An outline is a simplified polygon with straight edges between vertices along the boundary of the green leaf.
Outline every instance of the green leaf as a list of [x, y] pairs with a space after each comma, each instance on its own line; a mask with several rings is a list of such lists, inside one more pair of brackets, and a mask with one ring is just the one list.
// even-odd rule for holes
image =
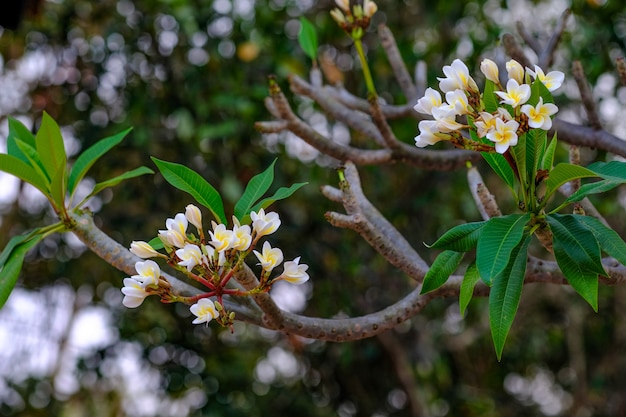
[[566, 199], [565, 203], [570, 203], [574, 202], [579, 201], [591, 194], [602, 193], [610, 190], [622, 184], [622, 181], [602, 180], [595, 182], [591, 183], [582, 185], [576, 192], [572, 194]]
[[554, 155], [556, 150], [556, 146], [558, 142], [557, 139], [557, 134], [555, 133], [554, 137], [550, 142], [541, 160], [540, 169], [545, 170], [551, 170], [553, 166], [554, 160]]
[[65, 166], [61, 166], [53, 177], [51, 181], [50, 188], [50, 196], [52, 200], [56, 203], [56, 209], [64, 207], [65, 203], [66, 185], [66, 179], [67, 171]]
[[476, 247], [481, 230], [486, 225], [487, 221], [481, 221], [462, 224], [454, 227], [446, 232], [429, 247], [437, 249], [453, 250], [459, 252], [466, 252]]
[[298, 36], [298, 41], [305, 54], [315, 62], [317, 55], [318, 43], [317, 34], [315, 28], [311, 22], [304, 17], [300, 17], [300, 23], [301, 27]]
[[149, 241], [148, 243], [153, 249], [158, 251], [159, 250], [164, 248], [164, 245], [162, 240], [157, 236]]
[[67, 158], [59, 125], [44, 111], [40, 128], [35, 137], [37, 153], [48, 175], [51, 179], [57, 176], [60, 169], [66, 169]]
[[521, 296], [525, 275], [527, 260], [527, 251], [530, 240], [530, 236], [526, 235], [513, 249], [507, 264], [503, 270], [493, 279], [493, 284], [490, 291], [489, 298], [489, 314], [491, 333], [498, 360], [501, 360], [504, 345], [517, 311]]
[[523, 237], [524, 229], [530, 218], [530, 213], [524, 214], [514, 214], [490, 219], [482, 230], [478, 239], [476, 261], [480, 275], [484, 282], [491, 286], [493, 278], [502, 272], [509, 263], [513, 252]]
[[28, 164], [30, 163], [29, 159], [22, 152], [17, 145], [16, 140], [19, 140], [28, 144], [34, 149], [36, 146], [35, 138], [28, 128], [25, 127], [22, 123], [15, 119], [9, 117], [9, 132], [7, 138], [7, 154], [14, 156]]
[[520, 175], [521, 180], [524, 184], [528, 184], [529, 179], [528, 172], [531, 169], [527, 169], [528, 161], [532, 156], [527, 156], [527, 152], [529, 151], [534, 153], [534, 142], [531, 146], [531, 150], [527, 148], [529, 139], [529, 135], [523, 134], [519, 136], [517, 145], [510, 148], [512, 154], [516, 162], [517, 168]]
[[495, 84], [490, 80], [485, 80], [485, 86], [483, 94], [483, 102], [485, 107], [485, 111], [489, 113], [493, 113], [497, 111], [498, 107], [499, 107], [497, 98], [495, 92]]
[[443, 285], [448, 279], [451, 274], [456, 270], [464, 255], [464, 253], [447, 250], [440, 253], [435, 260], [426, 274], [422, 285], [421, 294], [424, 294], [437, 289]]
[[489, 153], [481, 152], [481, 154], [485, 160], [493, 170], [507, 185], [514, 193], [515, 183], [515, 175], [511, 167], [508, 163], [503, 155], [496, 153]]
[[68, 190], [72, 195], [77, 185], [84, 177], [90, 168], [98, 159], [123, 140], [126, 135], [133, 129], [129, 128], [111, 137], [105, 138], [99, 141], [80, 154], [80, 155], [76, 160], [71, 170], [68, 181]]
[[580, 216], [568, 214], [564, 215], [556, 214], [550, 214], [546, 218], [553, 234], [553, 247], [556, 260], [561, 270], [570, 284], [592, 307], [596, 312], [598, 307], [597, 299], [598, 295], [598, 275], [607, 275], [601, 262], [601, 252], [599, 242], [589, 228], [579, 221]]
[[587, 168], [595, 172], [600, 176], [607, 179], [620, 180], [626, 183], [626, 163], [619, 161], [612, 161], [607, 163], [603, 162], [597, 162], [590, 164]]
[[16, 140], [15, 143], [27, 160], [27, 164], [33, 168], [41, 178], [43, 178], [48, 185], [51, 180], [50, 176], [46, 170], [37, 152], [37, 150], [28, 144], [19, 140]]
[[152, 159], [165, 179], [174, 187], [188, 193], [195, 198], [197, 202], [210, 210], [218, 222], [224, 224], [228, 224], [224, 210], [222, 198], [215, 188], [197, 173], [184, 165], [163, 161], [153, 157]]
[[236, 218], [241, 219], [250, 212], [252, 206], [256, 202], [264, 195], [273, 183], [274, 175], [274, 166], [276, 162], [276, 158], [265, 171], [254, 176], [248, 183], [241, 197], [234, 207], [234, 214]]
[[605, 225], [596, 218], [588, 216], [576, 216], [576, 219], [591, 231], [595, 237], [603, 251], [614, 258], [622, 264], [626, 266], [626, 244], [622, 238], [613, 230]]
[[461, 285], [459, 297], [460, 315], [464, 316], [466, 310], [468, 305], [472, 298], [475, 286], [480, 279], [480, 275], [477, 268], [475, 261], [474, 260], [467, 268]]
[[550, 171], [549, 176], [546, 182], [546, 192], [545, 199], [549, 198], [560, 186], [569, 181], [580, 178], [591, 177], [596, 177], [599, 175], [589, 169], [580, 166], [567, 163], [559, 163]]
[[24, 181], [34, 186], [45, 195], [49, 197], [48, 185], [47, 180], [43, 177], [31, 166], [15, 156], [4, 154], [0, 154], [0, 170], [15, 176]]
[[[303, 183], [296, 183], [288, 187], [282, 187], [277, 190], [273, 195], [262, 200], [253, 206], [250, 211], [258, 212], [261, 208], [265, 209], [275, 202], [287, 198], [300, 188], [309, 183], [305, 182]], [[249, 213], [244, 215], [241, 224], [249, 222]]]
[[527, 102], [528, 105], [536, 106], [539, 102], [539, 97], [543, 98], [543, 104], [550, 103], [554, 103], [553, 97], [551, 93], [539, 79], [535, 79], [531, 85], [531, 96]]
[[0, 256], [2, 263], [0, 263], [0, 309], [4, 306], [16, 283], [20, 273], [26, 253], [45, 236], [41, 234], [33, 237], [31, 232], [26, 236], [31, 236], [27, 239], [23, 239], [24, 235], [12, 238], [10, 242]]
[[83, 200], [78, 206], [80, 207], [83, 203], [93, 196], [97, 194], [104, 189], [112, 187], [118, 185], [120, 182], [143, 175], [150, 174], [154, 174], [154, 171], [146, 167], [142, 166], [105, 181], [96, 184], [94, 188], [90, 194], [86, 197]]

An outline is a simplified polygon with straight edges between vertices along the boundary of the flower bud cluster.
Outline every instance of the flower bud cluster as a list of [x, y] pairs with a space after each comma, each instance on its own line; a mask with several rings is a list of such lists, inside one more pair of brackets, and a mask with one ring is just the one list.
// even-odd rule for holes
[[[137, 256], [143, 258], [162, 258], [171, 266], [207, 288], [208, 292], [192, 297], [181, 297], [170, 294], [167, 282], [161, 275], [159, 265], [151, 260], [136, 263], [137, 275], [125, 279], [122, 291], [124, 296], [123, 304], [130, 308], [138, 307], [149, 294], [159, 294], [164, 302], [182, 301], [193, 304], [189, 310], [197, 317], [192, 323], [207, 323], [213, 319], [224, 325], [232, 325], [234, 314], [225, 310], [222, 299], [224, 295], [245, 296], [270, 290], [273, 281], [284, 280], [293, 284], [302, 284], [308, 280], [307, 265], [299, 263], [300, 256], [283, 264], [283, 272], [271, 279], [272, 271], [284, 261], [282, 249], [272, 247], [268, 241], [264, 242], [261, 251], [254, 250], [260, 239], [275, 232], [281, 224], [278, 214], [274, 212], [265, 213], [264, 209], [250, 213], [251, 224], [242, 225], [237, 218], [233, 217], [233, 227], [228, 229], [226, 225], [214, 222], [206, 237], [203, 228], [201, 211], [195, 205], [187, 205], [186, 211], [166, 220], [165, 229], [158, 231], [158, 236], [166, 253], [164, 254], [154, 249], [149, 243], [141, 241], [133, 241], [130, 246], [130, 251]], [[226, 287], [229, 281], [251, 252], [258, 260], [262, 270], [257, 288], [246, 292]], [[187, 231], [190, 223], [196, 228], [197, 235]], [[209, 297], [216, 297], [216, 302], [212, 301]]]
[[363, 0], [362, 4], [355, 4], [351, 7], [350, 0], [335, 0], [337, 7], [330, 12], [331, 16], [340, 26], [344, 31], [354, 39], [359, 39], [363, 36], [364, 32], [369, 26], [371, 18], [376, 12], [378, 8], [375, 2], [371, 0]]
[[[499, 103], [498, 108], [490, 113], [485, 108], [485, 98], [479, 90], [466, 65], [457, 58], [451, 65], [443, 67], [445, 78], [438, 78], [440, 90], [445, 94], [445, 103], [439, 91], [429, 87], [413, 108], [418, 112], [432, 116], [434, 120], [422, 120], [418, 126], [420, 133], [415, 139], [416, 146], [423, 147], [448, 139], [457, 147], [486, 151], [495, 148], [495, 152], [502, 154], [518, 143], [518, 137], [532, 129], [550, 130], [552, 123], [551, 117], [559, 110], [553, 103], [544, 103], [542, 96], [536, 105], [526, 104], [531, 97], [531, 79], [542, 83], [551, 92], [560, 87], [564, 79], [564, 73], [556, 71], [546, 74], [536, 65], [533, 70], [528, 68], [524, 69], [516, 60], [511, 60], [505, 63], [508, 77], [505, 88], [500, 84], [499, 69], [495, 62], [488, 59], [483, 60], [480, 67], [487, 80], [492, 83], [495, 96]], [[478, 139], [486, 138], [491, 145], [465, 138], [461, 133], [464, 128], [475, 132]], [[466, 118], [468, 125], [457, 121], [462, 116]]]

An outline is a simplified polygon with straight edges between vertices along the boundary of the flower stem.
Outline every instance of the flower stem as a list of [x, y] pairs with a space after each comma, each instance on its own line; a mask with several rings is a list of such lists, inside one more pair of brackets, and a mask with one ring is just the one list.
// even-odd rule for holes
[[368, 94], [374, 97], [377, 97], [377, 95], [373, 80], [362, 45], [361, 39], [355, 39], [354, 44], [357, 50], [360, 60], [361, 65], [363, 72], [364, 77], [368, 92]]

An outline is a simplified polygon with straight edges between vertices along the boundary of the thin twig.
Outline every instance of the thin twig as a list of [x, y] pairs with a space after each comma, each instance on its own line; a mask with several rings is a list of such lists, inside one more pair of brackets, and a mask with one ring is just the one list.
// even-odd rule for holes
[[576, 60], [572, 64], [572, 73], [577, 84], [581, 96], [581, 100], [585, 109], [589, 123], [594, 129], [598, 130], [602, 129], [601, 123], [593, 96], [585, 75], [584, 70], [580, 61]]
[[516, 21], [516, 28], [518, 33], [527, 45], [538, 55], [541, 53], [542, 48], [538, 40], [531, 34], [527, 31], [522, 21]]
[[561, 15], [554, 30], [554, 33], [548, 41], [543, 51], [539, 54], [538, 59], [538, 65], [542, 68], [548, 68], [552, 65], [554, 58], [555, 52], [561, 39], [563, 33], [566, 27], [567, 21], [571, 13], [571, 9], [566, 9]]
[[378, 35], [382, 46], [386, 54], [395, 76], [406, 98], [409, 103], [418, 98], [418, 94], [417, 89], [410, 76], [404, 61], [401, 56], [392, 32], [386, 25], [382, 24], [378, 28]]
[[502, 43], [508, 55], [515, 60], [520, 63], [523, 67], [527, 67], [531, 68], [533, 67], [530, 61], [513, 35], [509, 34], [504, 34], [502, 37]]

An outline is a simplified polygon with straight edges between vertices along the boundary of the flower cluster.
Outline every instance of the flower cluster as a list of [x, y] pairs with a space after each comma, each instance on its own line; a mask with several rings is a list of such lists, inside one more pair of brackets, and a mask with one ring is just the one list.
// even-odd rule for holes
[[351, 7], [350, 0], [335, 0], [335, 2], [338, 7], [331, 11], [331, 16], [340, 26], [348, 34], [355, 39], [360, 39], [363, 35], [364, 32], [369, 26], [371, 18], [376, 12], [378, 8], [375, 2], [371, 0], [363, 0], [363, 4], [356, 4]]
[[[193, 205], [188, 205], [184, 213], [179, 213], [165, 221], [165, 229], [157, 231], [166, 255], [154, 249], [149, 243], [141, 241], [133, 241], [130, 246], [130, 252], [141, 258], [162, 258], [171, 266], [207, 288], [208, 292], [192, 297], [183, 297], [170, 294], [169, 285], [161, 275], [159, 264], [151, 260], [136, 263], [135, 267], [138, 274], [125, 279], [122, 291], [124, 295], [123, 305], [132, 308], [139, 306], [148, 295], [159, 294], [164, 302], [180, 301], [192, 304], [190, 310], [196, 317], [193, 323], [207, 323], [214, 318], [223, 325], [232, 325], [235, 313], [228, 313], [223, 306], [222, 296], [226, 295], [243, 296], [270, 290], [272, 283], [278, 280], [284, 280], [293, 284], [302, 284], [308, 280], [307, 265], [299, 263], [300, 256], [283, 264], [283, 272], [274, 278], [270, 278], [273, 270], [284, 261], [282, 249], [272, 248], [269, 242], [265, 241], [260, 252], [254, 249], [261, 238], [275, 232], [281, 224], [278, 214], [274, 212], [265, 213], [264, 209], [250, 213], [251, 224], [242, 225], [237, 218], [233, 217], [233, 226], [229, 229], [226, 225], [213, 222], [207, 237], [203, 231], [201, 210]], [[226, 286], [251, 252], [255, 255], [262, 269], [258, 286], [250, 291], [243, 291]], [[197, 236], [187, 231], [190, 223], [196, 228]], [[215, 297], [217, 301], [212, 301], [210, 297]]]
[[[510, 60], [506, 64], [508, 78], [504, 88], [500, 82], [498, 66], [492, 61], [488, 59], [483, 60], [480, 67], [487, 80], [484, 93], [480, 92], [466, 65], [457, 58], [451, 65], [443, 67], [445, 78], [438, 78], [440, 90], [445, 94], [445, 103], [440, 92], [432, 88], [426, 90], [424, 97], [420, 98], [414, 108], [418, 112], [432, 116], [434, 120], [424, 120], [419, 123], [420, 134], [415, 138], [416, 147], [424, 147], [447, 139], [458, 147], [490, 152], [495, 148], [495, 152], [503, 154], [512, 146], [516, 146], [519, 137], [532, 129], [550, 130], [552, 123], [551, 117], [559, 110], [556, 105], [546, 102], [540, 94], [533, 95], [531, 91], [533, 85], [539, 81], [550, 93], [560, 87], [564, 79], [564, 73], [556, 71], [546, 74], [537, 66], [532, 70], [528, 68], [524, 69], [516, 60]], [[470, 138], [465, 137], [461, 133], [463, 129], [470, 129]], [[536, 97], [536, 103], [530, 104], [531, 97]], [[460, 122], [461, 117], [465, 117], [465, 121]]]

